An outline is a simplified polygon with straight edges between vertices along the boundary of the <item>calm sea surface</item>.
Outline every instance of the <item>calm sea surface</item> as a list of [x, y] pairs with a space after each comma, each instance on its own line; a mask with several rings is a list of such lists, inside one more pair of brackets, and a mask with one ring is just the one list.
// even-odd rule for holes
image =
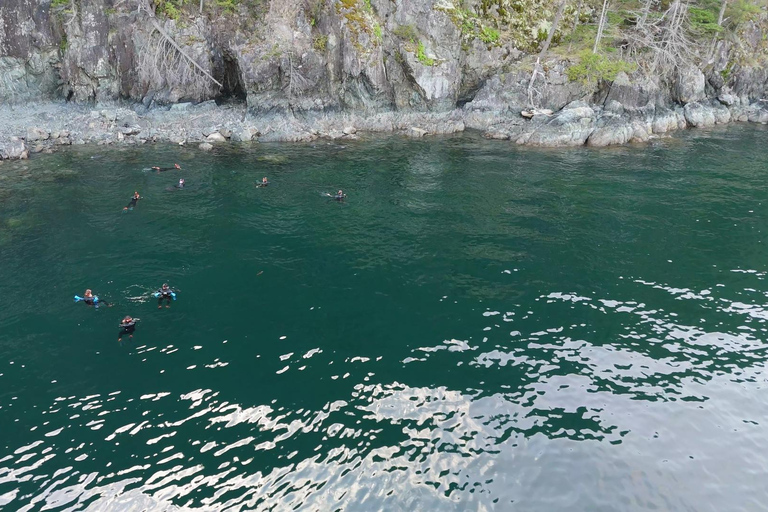
[[[768, 129], [735, 126], [725, 130], [688, 132], [640, 146], [600, 149], [532, 150], [468, 135], [414, 141], [392, 137], [329, 144], [226, 146], [207, 154], [179, 146], [69, 148], [59, 153], [0, 165], [0, 509], [8, 510], [311, 510], [730, 511], [768, 511], [768, 330]], [[151, 294], [165, 281], [177, 291], [178, 301], [160, 311]], [[141, 318], [133, 339], [117, 343], [118, 322], [125, 314]], [[114, 306], [95, 308], [72, 301], [88, 287]], [[121, 211], [135, 189], [145, 196], [133, 211]], [[156, 174], [145, 169], [176, 162], [184, 169]], [[322, 194], [346, 191], [348, 202], [339, 205]], [[265, 175], [272, 183], [265, 189], [253, 185]], [[169, 191], [182, 176], [187, 189]]]

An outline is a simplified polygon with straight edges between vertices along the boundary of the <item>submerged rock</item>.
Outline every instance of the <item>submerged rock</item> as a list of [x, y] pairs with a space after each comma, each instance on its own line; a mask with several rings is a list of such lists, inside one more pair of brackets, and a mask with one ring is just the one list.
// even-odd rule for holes
[[282, 155], [266, 154], [268, 155], [263, 155], [257, 158], [258, 161], [266, 162], [274, 164], [283, 164], [287, 162], [288, 158]]
[[417, 127], [411, 127], [406, 133], [409, 137], [416, 138], [420, 138], [428, 134], [427, 130], [422, 129]]

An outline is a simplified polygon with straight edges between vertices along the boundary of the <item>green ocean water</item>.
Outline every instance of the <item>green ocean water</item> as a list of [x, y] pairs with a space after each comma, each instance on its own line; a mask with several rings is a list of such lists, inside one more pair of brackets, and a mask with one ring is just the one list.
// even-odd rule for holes
[[[417, 140], [390, 137], [331, 143], [225, 146], [208, 153], [180, 146], [77, 147], [0, 166], [0, 509], [5, 510], [435, 510], [610, 511], [621, 510], [768, 511], [768, 400], [766, 393], [768, 129], [734, 125], [725, 130], [691, 131], [646, 145], [601, 149], [539, 150], [467, 135]], [[160, 311], [151, 294], [165, 281], [177, 291], [179, 299]], [[126, 314], [141, 318], [133, 339], [117, 342], [119, 320]], [[71, 299], [88, 288], [114, 306], [95, 309]], [[144, 196], [133, 211], [122, 212], [135, 189]], [[184, 170], [154, 173], [148, 167], [176, 163]], [[341, 205], [323, 195], [341, 189], [349, 196]], [[187, 180], [185, 190], [172, 190], [180, 176]], [[253, 186], [267, 175], [270, 187]]]

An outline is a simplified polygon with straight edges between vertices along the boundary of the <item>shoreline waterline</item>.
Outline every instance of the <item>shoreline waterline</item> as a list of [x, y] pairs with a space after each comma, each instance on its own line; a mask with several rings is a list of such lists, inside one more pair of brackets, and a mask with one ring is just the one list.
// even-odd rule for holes
[[547, 147], [612, 146], [664, 137], [688, 128], [706, 128], [743, 122], [759, 124], [768, 124], [768, 106], [764, 102], [727, 106], [715, 101], [716, 105], [688, 104], [685, 108], [632, 110], [614, 105], [613, 110], [576, 101], [551, 114], [534, 116], [531, 120], [524, 119], [519, 113], [463, 110], [440, 112], [384, 112], [367, 115], [360, 113], [320, 113], [251, 115], [245, 104], [225, 104], [218, 107], [213, 100], [199, 104], [177, 104], [167, 108], [143, 109], [138, 105], [113, 104], [94, 106], [52, 102], [0, 106], [0, 159], [24, 159], [35, 153], [52, 153], [60, 146], [89, 144], [106, 145], [138, 145], [159, 142], [198, 146], [202, 151], [227, 142], [299, 142], [352, 140], [374, 134], [390, 134], [418, 138], [472, 131], [477, 131], [487, 138], [505, 141], [515, 145]]

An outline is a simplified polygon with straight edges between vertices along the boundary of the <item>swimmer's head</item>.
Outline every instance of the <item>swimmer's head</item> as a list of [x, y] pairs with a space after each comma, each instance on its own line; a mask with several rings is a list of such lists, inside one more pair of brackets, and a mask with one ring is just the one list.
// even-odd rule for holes
[[179, 181], [179, 184], [183, 185], [185, 182], [185, 181], [182, 177]]
[[180, 165], [178, 164], [174, 164], [175, 168], [177, 169], [181, 169]]
[[85, 296], [87, 297], [91, 297], [92, 295], [92, 290], [90, 289], [86, 289], [84, 293]]
[[127, 315], [126, 315], [123, 320], [124, 323], [130, 322], [132, 320], [131, 316]]
[[134, 193], [134, 197], [139, 197], [139, 195], [138, 191], [135, 191]]
[[166, 290], [166, 289], [170, 288], [169, 287], [167, 283], [165, 283], [162, 285], [162, 289]]
[[343, 191], [341, 190], [339, 190], [338, 193], [338, 195], [341, 195], [339, 196], [343, 195]]
[[264, 177], [262, 180], [263, 183], [266, 183], [268, 181], [267, 178], [268, 177]]

